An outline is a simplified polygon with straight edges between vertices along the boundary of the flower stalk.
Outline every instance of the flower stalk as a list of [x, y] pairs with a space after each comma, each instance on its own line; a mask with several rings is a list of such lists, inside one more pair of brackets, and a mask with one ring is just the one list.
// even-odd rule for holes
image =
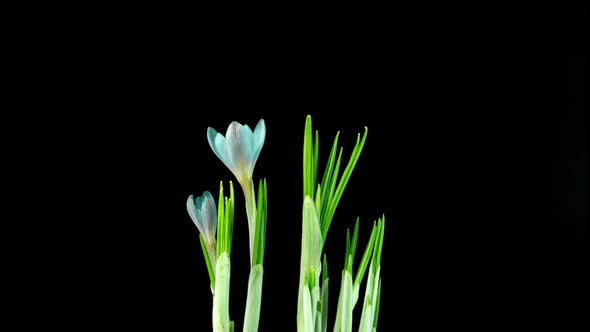
[[257, 207], [254, 186], [252, 179], [250, 178], [242, 185], [242, 189], [244, 194], [246, 211], [248, 221], [249, 241], [249, 248], [250, 258], [252, 261], [253, 253], [254, 239], [256, 232], [256, 213]]
[[258, 204], [253, 179], [253, 170], [264, 143], [266, 134], [265, 120], [260, 120], [253, 132], [248, 126], [234, 121], [229, 126], [224, 136], [209, 126], [207, 133], [209, 144], [216, 155], [234, 175], [240, 184], [244, 194], [246, 212], [248, 221], [249, 239], [249, 248], [251, 268], [249, 279], [243, 331], [256, 332], [258, 328], [261, 304], [263, 277], [263, 264], [266, 230], [267, 193], [266, 180], [261, 180], [258, 189]]
[[187, 208], [189, 215], [197, 227], [200, 233], [199, 237], [202, 249], [210, 279], [213, 298], [212, 324], [214, 332], [228, 332], [233, 330], [233, 324], [229, 316], [229, 289], [231, 273], [231, 252], [233, 232], [234, 206], [234, 193], [232, 181], [229, 182], [230, 196], [225, 198], [223, 191], [223, 183], [220, 181], [219, 202], [217, 209], [212, 195], [207, 190], [202, 196], [195, 198], [191, 194], [187, 201]]

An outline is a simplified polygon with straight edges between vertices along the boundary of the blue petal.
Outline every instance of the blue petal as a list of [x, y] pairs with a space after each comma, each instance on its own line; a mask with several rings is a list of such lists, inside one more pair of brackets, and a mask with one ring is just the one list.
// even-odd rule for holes
[[216, 155], [229, 169], [233, 171], [233, 165], [228, 157], [226, 140], [224, 136], [220, 134], [213, 128], [209, 127], [207, 131], [207, 136], [209, 144], [211, 148]]
[[201, 224], [200, 222], [200, 218], [198, 209], [196, 207], [193, 195], [190, 195], [187, 200], [187, 210], [189, 215], [201, 234], [204, 234], [204, 229]]
[[210, 127], [208, 127], [207, 130], [207, 136], [208, 142], [211, 148], [218, 158], [222, 159], [219, 154], [216, 147], [215, 143], [216, 137], [218, 134], [218, 133], [214, 128]]
[[229, 158], [235, 167], [234, 173], [239, 181], [241, 177], [251, 175], [251, 170], [250, 163], [248, 159], [250, 155], [250, 147], [248, 144], [247, 130], [242, 130], [243, 126], [237, 122], [233, 121], [229, 126], [226, 135], [226, 139]]
[[203, 194], [203, 199], [201, 207], [201, 212], [203, 217], [205, 229], [206, 229], [206, 234], [211, 240], [215, 240], [215, 235], [217, 224], [217, 211], [215, 201], [213, 197], [210, 192], [206, 191]]
[[198, 212], [197, 216], [199, 217], [199, 220], [202, 220], [201, 215], [201, 207], [203, 199], [203, 197], [201, 196], [199, 196], [194, 199], [194, 203], [196, 208], [197, 214]]
[[204, 223], [205, 222], [203, 218], [202, 210], [201, 209], [203, 198], [202, 196], [199, 196], [194, 199], [195, 211], [195, 216], [196, 214], [198, 225], [199, 223], [201, 234], [205, 230]]
[[218, 133], [215, 139], [215, 145], [219, 154], [219, 156], [221, 160], [232, 172], [235, 167], [230, 158], [229, 155], [227, 147], [227, 142], [224, 136]]
[[244, 126], [242, 129], [242, 139], [244, 139], [247, 137], [249, 138], [245, 141], [247, 141], [248, 145], [250, 148], [250, 152], [253, 152], [254, 150], [254, 134], [248, 125], [244, 125]]
[[254, 143], [254, 138], [252, 130], [246, 125], [245, 125], [240, 129], [241, 143], [243, 145], [244, 159], [247, 161], [253, 161]]
[[265, 122], [262, 118], [258, 123], [256, 127], [253, 136], [254, 134], [253, 141], [253, 160], [257, 160], [265, 141], [266, 131]]

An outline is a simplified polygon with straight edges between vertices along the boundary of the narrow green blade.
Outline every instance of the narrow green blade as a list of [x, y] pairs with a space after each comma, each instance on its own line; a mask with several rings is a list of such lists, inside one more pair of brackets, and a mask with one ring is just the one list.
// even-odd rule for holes
[[307, 115], [304, 133], [303, 163], [303, 174], [304, 186], [303, 190], [304, 196], [310, 196], [313, 200], [314, 194], [314, 186], [313, 172], [314, 166], [313, 140], [312, 131], [312, 123], [311, 116]]
[[254, 247], [253, 254], [252, 265], [262, 264], [264, 257], [265, 240], [266, 230], [266, 220], [267, 204], [266, 199], [267, 199], [266, 180], [260, 180], [258, 188], [258, 195], [257, 206], [256, 221], [254, 241]]
[[335, 137], [330, 153], [329, 158], [324, 171], [321, 184], [322, 191], [321, 196], [322, 200], [321, 203], [322, 209], [317, 211], [320, 216], [320, 221], [325, 214], [325, 210], [328, 205], [331, 198], [329, 194], [329, 189], [333, 186], [331, 185], [332, 179], [332, 173], [333, 173], [336, 160], [336, 155], [338, 148], [338, 143], [339, 131]]
[[211, 284], [212, 289], [216, 288], [215, 287], [215, 273], [205, 244], [203, 238], [201, 234], [199, 234], [199, 239], [204, 257]]
[[339, 182], [335, 192], [327, 210], [326, 213], [324, 225], [322, 231], [324, 240], [326, 235], [337, 206], [346, 186], [355, 167], [357, 163], [365, 143], [368, 131], [368, 127], [365, 127], [365, 131], [361, 140], [360, 133], [357, 137], [357, 142], [354, 148], [346, 168], [345, 169]]
[[376, 239], [378, 235], [377, 226], [373, 226], [370, 238], [368, 243], [366, 247], [355, 277], [355, 285], [359, 286], [361, 282], [373, 253], [373, 249]]
[[373, 324], [373, 328], [376, 329], [378, 324], [379, 310], [380, 306], [381, 292], [381, 280], [380, 278], [378, 284], [377, 297], [375, 303], [375, 307], [374, 311], [375, 311], [374, 315]]

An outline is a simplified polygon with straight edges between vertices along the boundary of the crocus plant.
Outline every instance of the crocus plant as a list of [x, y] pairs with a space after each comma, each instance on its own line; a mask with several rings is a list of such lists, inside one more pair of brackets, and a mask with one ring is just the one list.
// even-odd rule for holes
[[[337, 207], [352, 173], [357, 163], [365, 143], [368, 132], [366, 126], [363, 136], [357, 134], [357, 140], [344, 171], [339, 174], [342, 157], [342, 148], [338, 148], [339, 132], [335, 136], [321, 182], [318, 181], [319, 143], [319, 132], [313, 133], [311, 117], [307, 116], [304, 134], [303, 163], [303, 186], [302, 241], [298, 300], [297, 327], [298, 332], [323, 332], [327, 330], [328, 322], [328, 286], [329, 282], [326, 256], [321, 261], [324, 244]], [[341, 275], [341, 285], [334, 328], [335, 332], [352, 332], [352, 325], [353, 310], [359, 296], [359, 289], [370, 257], [371, 265], [359, 331], [366, 332], [376, 331], [380, 291], [379, 265], [383, 239], [384, 216], [374, 224], [369, 241], [353, 282], [353, 265], [359, 229], [359, 219], [357, 219], [351, 242], [349, 231], [347, 235], [344, 268]]]
[[213, 151], [216, 155], [234, 175], [243, 189], [245, 199], [249, 230], [250, 255], [252, 260], [254, 240], [256, 229], [256, 213], [257, 207], [254, 193], [253, 176], [254, 167], [261, 151], [265, 140], [266, 132], [265, 121], [261, 119], [253, 132], [247, 125], [243, 125], [235, 121], [230, 124], [224, 136], [211, 127], [208, 128], [207, 133], [208, 141]]
[[266, 226], [266, 181], [261, 181], [259, 187], [259, 203], [257, 206], [252, 176], [255, 164], [263, 146], [266, 134], [265, 122], [261, 119], [258, 123], [254, 132], [247, 126], [234, 121], [229, 125], [225, 137], [212, 128], [208, 128], [207, 135], [210, 146], [219, 159], [230, 169], [242, 187], [245, 199], [248, 222], [251, 269], [249, 278], [246, 309], [244, 321], [244, 331], [257, 331], [260, 311], [263, 274], [263, 261]]
[[231, 268], [230, 256], [233, 231], [234, 209], [234, 195], [233, 186], [230, 180], [230, 197], [223, 197], [223, 183], [220, 183], [219, 202], [218, 210], [212, 195], [207, 191], [201, 196], [195, 199], [191, 194], [187, 201], [187, 211], [200, 232], [199, 238], [210, 279], [211, 289], [213, 296], [213, 331], [233, 331], [233, 323], [229, 317], [229, 287]]
[[[367, 128], [361, 138], [360, 133], [344, 171], [340, 174], [342, 148], [338, 148], [339, 133], [336, 134], [321, 181], [318, 182], [319, 134], [316, 130], [314, 139], [310, 116], [307, 116], [304, 133], [303, 168], [302, 240], [297, 313], [297, 330], [301, 332], [326, 332], [328, 324], [328, 286], [329, 282], [326, 255], [322, 257], [325, 240], [337, 207], [361, 153], [367, 136]], [[253, 131], [247, 126], [234, 121], [229, 126], [224, 136], [211, 127], [207, 129], [208, 142], [214, 153], [233, 174], [243, 190], [249, 233], [250, 272], [244, 320], [243, 331], [253, 332], [258, 331], [261, 302], [267, 215], [267, 191], [266, 180], [260, 180], [256, 196], [253, 177], [254, 168], [265, 141], [266, 129], [264, 120], [260, 120]], [[234, 194], [232, 182], [229, 181], [230, 197], [224, 197], [221, 183], [217, 208], [213, 196], [207, 190], [200, 197], [188, 196], [187, 209], [190, 217], [200, 232], [199, 237], [210, 280], [213, 297], [213, 332], [234, 331], [234, 325], [229, 316], [229, 288], [234, 211]], [[373, 224], [369, 240], [357, 269], [353, 269], [359, 230], [359, 219], [357, 218], [352, 237], [347, 231], [344, 265], [341, 275], [341, 282], [334, 331], [352, 332], [353, 309], [358, 300], [360, 287], [368, 270], [359, 331], [364, 332], [376, 331], [377, 327], [381, 288], [380, 265], [384, 231], [384, 215]]]

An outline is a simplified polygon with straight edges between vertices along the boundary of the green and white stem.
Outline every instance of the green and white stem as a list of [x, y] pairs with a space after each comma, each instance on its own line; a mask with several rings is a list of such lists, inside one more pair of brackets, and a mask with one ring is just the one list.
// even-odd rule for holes
[[257, 208], [255, 190], [253, 180], [253, 174], [254, 168], [265, 141], [266, 131], [265, 123], [262, 118], [256, 126], [253, 132], [248, 125], [243, 125], [235, 121], [231, 122], [227, 129], [225, 136], [209, 126], [207, 133], [208, 141], [212, 150], [216, 155], [234, 175], [240, 184], [244, 193], [245, 202], [248, 221], [249, 237], [249, 250], [251, 263], [253, 262], [254, 248], [254, 239], [256, 232], [256, 210]]
[[215, 270], [215, 278], [212, 320], [213, 318], [213, 332], [229, 332], [233, 331], [233, 323], [230, 319], [229, 314], [230, 279], [231, 273], [231, 254], [233, 233], [234, 211], [234, 192], [232, 183], [230, 180], [230, 197], [224, 197], [223, 192], [223, 184], [220, 185], [218, 216], [217, 250], [218, 254]]
[[240, 182], [244, 194], [246, 211], [248, 221], [249, 239], [249, 246], [250, 260], [252, 264], [254, 245], [254, 239], [256, 232], [256, 222], [257, 208], [256, 199], [253, 180], [250, 178]]
[[191, 195], [187, 201], [187, 208], [189, 215], [199, 230], [199, 238], [210, 279], [210, 283], [213, 299], [212, 323], [214, 332], [233, 332], [233, 324], [229, 316], [229, 302], [231, 267], [231, 252], [233, 232], [234, 208], [234, 194], [233, 185], [230, 180], [230, 197], [225, 197], [223, 193], [223, 183], [220, 183], [219, 202], [217, 209], [214, 200], [210, 192], [205, 192], [202, 196], [195, 198]]
[[208, 141], [214, 153], [232, 172], [242, 187], [244, 193], [249, 233], [249, 246], [251, 269], [248, 286], [247, 303], [244, 322], [244, 331], [257, 332], [260, 312], [263, 272], [264, 247], [266, 231], [266, 181], [260, 181], [257, 204], [253, 179], [253, 170], [264, 143], [266, 134], [265, 120], [260, 120], [253, 132], [248, 126], [234, 121], [229, 125], [225, 137], [210, 126], [207, 131]]
[[254, 232], [252, 241], [253, 245], [250, 276], [249, 275], [248, 289], [244, 322], [244, 332], [256, 332], [258, 329], [261, 306], [263, 279], [263, 275], [264, 271], [263, 267], [265, 246], [267, 215], [267, 189], [266, 180], [260, 180], [258, 188], [258, 203], [253, 211], [255, 217]]

